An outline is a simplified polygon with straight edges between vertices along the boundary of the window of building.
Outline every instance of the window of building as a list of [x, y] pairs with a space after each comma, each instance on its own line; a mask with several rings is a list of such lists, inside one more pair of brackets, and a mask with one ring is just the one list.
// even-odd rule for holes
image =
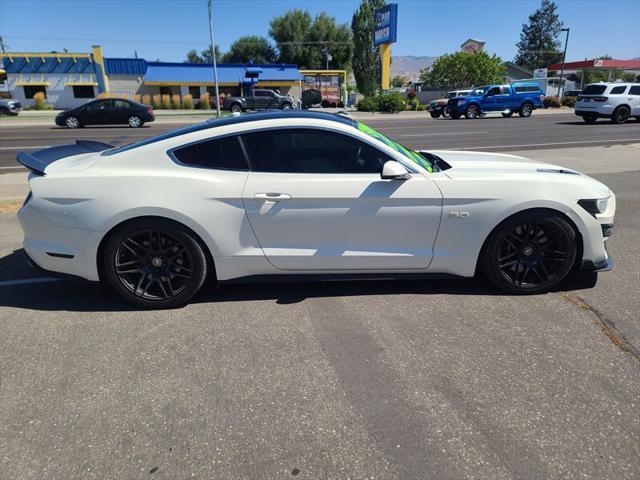
[[177, 160], [186, 165], [198, 167], [214, 169], [237, 170], [248, 170], [245, 156], [239, 142], [238, 137], [233, 136], [220, 139], [216, 139], [193, 144], [174, 150], [173, 154]]
[[191, 95], [193, 99], [199, 99], [200, 97], [200, 87], [198, 86], [189, 86], [188, 89], [189, 95]]
[[623, 94], [625, 91], [627, 87], [625, 86], [615, 86], [617, 87], [613, 87], [610, 93], [611, 94]]
[[373, 147], [354, 138], [341, 134], [312, 129], [278, 129], [246, 134], [242, 136], [249, 151], [252, 170], [266, 172], [305, 173], [380, 173], [385, 162], [391, 159], [385, 154]]
[[159, 91], [160, 95], [172, 95], [172, 91], [171, 87], [164, 86], [160, 86], [162, 87], [159, 87]]
[[74, 98], [95, 98], [94, 87], [89, 85], [78, 85], [72, 87], [73, 91]]
[[45, 93], [44, 94], [45, 98], [47, 98], [46, 87], [45, 85], [25, 85], [23, 87], [25, 98], [30, 99], [32, 99], [35, 94], [39, 92]]

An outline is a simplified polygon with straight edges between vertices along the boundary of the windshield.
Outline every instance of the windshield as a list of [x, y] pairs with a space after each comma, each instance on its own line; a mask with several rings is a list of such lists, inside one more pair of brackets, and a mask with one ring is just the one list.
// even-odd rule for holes
[[392, 148], [403, 155], [407, 159], [425, 169], [432, 174], [433, 171], [433, 164], [426, 157], [419, 153], [404, 146], [380, 133], [368, 126], [360, 122], [357, 122], [357, 129], [364, 133]]

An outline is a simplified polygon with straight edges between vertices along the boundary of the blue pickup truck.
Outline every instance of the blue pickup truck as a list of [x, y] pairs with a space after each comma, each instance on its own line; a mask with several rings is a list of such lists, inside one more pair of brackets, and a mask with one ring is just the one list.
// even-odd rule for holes
[[529, 117], [535, 108], [543, 108], [544, 93], [536, 83], [529, 83], [522, 82], [504, 85], [490, 85], [474, 88], [468, 96], [451, 98], [447, 105], [451, 117], [455, 119], [459, 118], [463, 115], [469, 119], [475, 119], [488, 112], [501, 112], [504, 117], [509, 117], [518, 112], [521, 117]]

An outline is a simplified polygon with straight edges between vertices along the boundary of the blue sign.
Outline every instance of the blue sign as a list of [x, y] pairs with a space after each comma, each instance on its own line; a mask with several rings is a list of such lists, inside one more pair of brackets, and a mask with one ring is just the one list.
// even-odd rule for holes
[[374, 16], [374, 43], [376, 46], [396, 42], [397, 30], [397, 4], [389, 4], [375, 11]]

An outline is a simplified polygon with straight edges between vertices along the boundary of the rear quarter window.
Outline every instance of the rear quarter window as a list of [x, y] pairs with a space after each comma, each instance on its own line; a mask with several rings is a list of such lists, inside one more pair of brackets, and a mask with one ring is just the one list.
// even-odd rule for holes
[[248, 170], [247, 161], [237, 136], [232, 136], [219, 139], [209, 140], [195, 143], [174, 149], [171, 153], [176, 160], [183, 165], [202, 168], [228, 170]]
[[585, 87], [585, 89], [580, 93], [583, 95], [600, 95], [604, 93], [607, 87], [606, 85], [589, 85]]
[[627, 86], [615, 86], [617, 87], [613, 87], [610, 93], [611, 94], [624, 94], [625, 90], [626, 90]]
[[516, 86], [515, 88], [515, 92], [518, 93], [538, 92], [540, 91], [539, 87], [535, 86]]

